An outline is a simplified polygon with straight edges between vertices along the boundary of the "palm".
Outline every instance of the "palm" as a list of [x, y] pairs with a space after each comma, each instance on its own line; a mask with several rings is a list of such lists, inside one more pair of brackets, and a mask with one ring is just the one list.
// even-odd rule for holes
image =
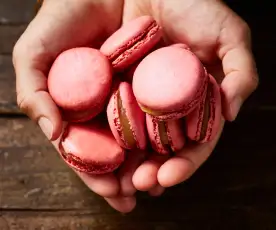
[[[156, 1], [150, 0], [145, 0], [141, 3], [137, 3], [137, 1], [130, 1], [132, 2], [129, 7], [131, 12], [127, 14], [127, 19], [133, 15], [134, 17], [140, 14], [152, 14], [158, 22], [163, 28], [166, 39], [170, 42], [185, 42], [198, 54], [203, 61], [209, 62], [214, 57], [215, 51], [220, 33], [223, 28], [223, 24], [228, 16], [227, 11], [223, 11], [219, 7], [208, 1], [186, 0], [188, 1], [168, 1], [160, 0]], [[145, 9], [149, 9], [148, 4], [151, 4], [151, 12], [146, 12], [150, 10], [142, 10]], [[124, 11], [128, 12], [128, 8]]]
[[[211, 1], [204, 1], [194, 0], [178, 1], [174, 0], [170, 1], [160, 0], [144, 0], [142, 1], [126, 0], [125, 5], [123, 20], [126, 21], [143, 14], [149, 14], [153, 16], [163, 28], [164, 34], [166, 41], [175, 43], [178, 42], [188, 44], [215, 77], [220, 83], [223, 77], [219, 49], [226, 34], [229, 40], [234, 39], [235, 33], [235, 29], [238, 30], [243, 23], [238, 16], [222, 3], [215, 4]], [[230, 24], [232, 28], [225, 29]]]

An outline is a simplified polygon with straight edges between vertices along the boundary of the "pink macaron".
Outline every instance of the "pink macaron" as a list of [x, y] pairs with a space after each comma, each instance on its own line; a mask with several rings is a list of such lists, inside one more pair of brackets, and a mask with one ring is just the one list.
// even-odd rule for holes
[[146, 118], [147, 129], [152, 148], [157, 152], [161, 154], [168, 154], [179, 151], [180, 150], [184, 147], [185, 143], [184, 123], [182, 119], [178, 119], [163, 121], [158, 121], [155, 117], [148, 114], [147, 113]]
[[160, 40], [162, 35], [161, 28], [154, 19], [150, 16], [145, 15], [134, 19], [124, 24], [105, 41], [101, 46], [100, 51], [107, 56], [111, 63], [115, 71], [121, 71], [131, 65], [136, 61], [141, 58], [155, 46]]
[[185, 116], [198, 106], [206, 91], [208, 79], [207, 73], [204, 67], [198, 58], [189, 50], [184, 46], [175, 46], [164, 47], [154, 51], [144, 58], [137, 67], [134, 73], [132, 82], [134, 94], [140, 106], [143, 111], [154, 116], [160, 120], [178, 119]]
[[62, 157], [68, 165], [78, 171], [87, 173], [92, 174], [103, 174], [112, 172], [118, 168], [123, 162], [125, 158], [125, 150], [117, 143], [112, 134], [107, 124], [106, 122], [105, 124], [97, 118], [96, 118], [91, 121], [82, 123], [70, 123], [66, 128], [59, 145], [60, 152]]
[[137, 103], [133, 94], [132, 88], [130, 84], [126, 82], [121, 82], [111, 96], [109, 102], [107, 106], [107, 116], [110, 128], [115, 138], [120, 145], [122, 147], [126, 149], [135, 149], [133, 148], [145, 149], [147, 144], [146, 134], [145, 119], [145, 113], [143, 113]]
[[79, 47], [81, 48], [72, 48], [61, 53], [54, 62], [50, 70], [48, 77], [48, 89], [51, 96], [54, 101], [61, 110], [64, 120], [72, 122], [83, 122], [93, 118], [103, 110], [109, 95], [112, 83], [112, 67], [106, 57], [98, 50], [91, 48]]
[[206, 95], [198, 106], [198, 107], [185, 117], [186, 123], [186, 133], [188, 138], [195, 141], [202, 143], [207, 142], [213, 140], [217, 133], [219, 129], [222, 116], [220, 87], [213, 76], [209, 75], [209, 81]]

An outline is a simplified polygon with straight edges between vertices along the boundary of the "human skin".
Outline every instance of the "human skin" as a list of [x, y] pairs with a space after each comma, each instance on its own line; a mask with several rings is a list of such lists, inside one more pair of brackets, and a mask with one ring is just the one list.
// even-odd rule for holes
[[[124, 22], [141, 15], [148, 14], [152, 15], [163, 28], [168, 42], [181, 43], [187, 44], [198, 56], [221, 85], [223, 110], [223, 114], [226, 120], [233, 121], [236, 117], [242, 104], [247, 98], [258, 86], [258, 77], [251, 50], [250, 31], [246, 23], [231, 10], [219, 0], [186, 0], [182, 1], [174, 0], [124, 0], [105, 0], [101, 1], [93, 0], [45, 0], [42, 8], [15, 45], [13, 55], [13, 59], [16, 75], [16, 83], [17, 99], [20, 109], [30, 117], [34, 122], [39, 124], [48, 139], [52, 141], [55, 147], [58, 139], [62, 132], [63, 123], [57, 107], [47, 92], [46, 72], [50, 69], [50, 64], [61, 51], [78, 46], [92, 45], [99, 48], [100, 43], [116, 30]], [[186, 180], [206, 161], [216, 145], [221, 133], [221, 131], [214, 140], [205, 144], [185, 147], [172, 158], [161, 158], [154, 156], [144, 161], [147, 152], [136, 153], [137, 158], [127, 159], [117, 177], [112, 174], [100, 176], [91, 176], [84, 173], [77, 173], [90, 189], [104, 198], [115, 209], [121, 212], [130, 212], [136, 205], [135, 190], [149, 191], [150, 195], [159, 195], [163, 192], [165, 187], [173, 186]], [[224, 121], [222, 121], [220, 131], [223, 127]]]

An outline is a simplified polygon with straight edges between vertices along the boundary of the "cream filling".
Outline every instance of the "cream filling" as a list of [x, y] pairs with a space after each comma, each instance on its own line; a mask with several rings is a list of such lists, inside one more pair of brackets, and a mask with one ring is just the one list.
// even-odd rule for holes
[[127, 117], [126, 112], [126, 111], [123, 106], [119, 91], [118, 92], [117, 101], [119, 116], [120, 121], [122, 129], [122, 133], [125, 140], [125, 141], [129, 147], [133, 148], [136, 147], [136, 142], [134, 137], [133, 132], [131, 128], [130, 123]]
[[203, 119], [202, 124], [200, 136], [200, 140], [203, 140], [205, 138], [208, 127], [208, 124], [211, 113], [210, 112], [210, 102], [209, 93], [211, 89], [210, 90], [210, 86], [208, 86], [206, 98], [205, 100], [204, 111]]
[[169, 153], [173, 153], [174, 151], [172, 149], [171, 144], [169, 140], [167, 126], [166, 121], [159, 121], [158, 124], [158, 130], [160, 138], [160, 141], [162, 145]]

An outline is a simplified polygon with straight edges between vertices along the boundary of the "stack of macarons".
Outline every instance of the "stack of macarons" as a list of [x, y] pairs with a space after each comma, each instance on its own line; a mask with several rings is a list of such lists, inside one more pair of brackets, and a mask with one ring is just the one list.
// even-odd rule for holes
[[59, 144], [61, 156], [70, 166], [79, 171], [95, 174], [103, 174], [112, 172], [120, 167], [129, 151], [133, 149], [151, 149], [160, 154], [170, 154], [182, 150], [188, 141], [194, 141], [200, 143], [211, 141], [218, 131], [221, 118], [221, 99], [219, 86], [214, 78], [208, 72], [196, 55], [184, 44], [164, 45], [162, 38], [162, 29], [151, 16], [142, 16], [124, 24], [103, 43], [99, 49], [87, 47], [77, 47], [62, 52], [53, 63], [48, 76], [48, 90], [52, 98], [60, 109], [64, 121], [68, 122]]

